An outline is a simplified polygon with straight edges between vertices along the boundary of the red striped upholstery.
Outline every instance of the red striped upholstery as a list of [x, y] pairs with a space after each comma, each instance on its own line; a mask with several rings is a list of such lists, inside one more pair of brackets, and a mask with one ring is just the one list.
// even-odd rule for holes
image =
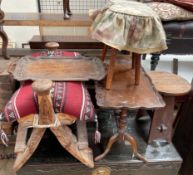
[[[54, 82], [50, 94], [52, 98], [55, 113], [66, 113], [74, 116], [82, 120], [93, 120], [94, 118], [94, 109], [87, 90], [81, 82]], [[5, 107], [4, 112], [7, 121], [13, 121], [19, 118], [26, 116], [30, 114], [34, 114], [38, 113], [38, 106], [37, 97], [31, 86], [32, 82], [25, 82], [14, 94], [11, 99], [7, 104]]]

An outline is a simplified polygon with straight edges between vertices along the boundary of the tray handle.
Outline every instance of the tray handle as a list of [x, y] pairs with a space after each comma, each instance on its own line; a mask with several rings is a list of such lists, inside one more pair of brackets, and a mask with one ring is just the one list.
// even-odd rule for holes
[[55, 42], [49, 42], [45, 44], [45, 46], [48, 50], [48, 56], [53, 56], [55, 51], [59, 48], [59, 43]]
[[13, 61], [15, 62], [10, 63], [7, 69], [7, 72], [11, 75], [13, 75], [13, 73], [17, 64], [17, 61]]

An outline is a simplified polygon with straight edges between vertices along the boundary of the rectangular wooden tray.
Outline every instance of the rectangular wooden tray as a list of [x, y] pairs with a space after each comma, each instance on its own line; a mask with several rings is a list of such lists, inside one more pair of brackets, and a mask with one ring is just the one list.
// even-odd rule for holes
[[81, 81], [96, 80], [100, 80], [104, 78], [105, 76], [105, 69], [103, 64], [101, 60], [98, 58], [93, 57], [91, 58], [81, 56], [73, 57], [56, 57], [58, 56], [50, 57], [40, 57], [34, 58], [29, 56], [25, 56], [27, 57], [24, 57], [19, 60], [13, 73], [14, 78], [19, 81], [30, 80], [45, 79], [49, 79], [55, 81]]

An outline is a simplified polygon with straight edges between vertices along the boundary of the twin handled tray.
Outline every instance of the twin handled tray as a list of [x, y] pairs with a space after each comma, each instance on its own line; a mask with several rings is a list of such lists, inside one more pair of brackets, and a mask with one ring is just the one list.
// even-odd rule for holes
[[102, 80], [105, 76], [106, 72], [102, 61], [98, 58], [94, 57], [85, 57], [83, 56], [69, 57], [54, 56], [50, 57], [46, 56], [36, 57], [34, 57], [28, 56], [24, 57], [19, 60], [13, 73], [14, 78], [19, 81], [29, 80], [48, 79], [55, 81], [79, 81], [98, 80]]

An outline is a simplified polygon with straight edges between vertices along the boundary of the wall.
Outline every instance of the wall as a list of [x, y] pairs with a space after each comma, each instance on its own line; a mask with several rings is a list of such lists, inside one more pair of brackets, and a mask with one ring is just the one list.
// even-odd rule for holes
[[[18, 27], [20, 26], [14, 27], [10, 26], [10, 27], [7, 26], [3, 28], [7, 33], [10, 40], [16, 42], [16, 47], [21, 47], [21, 43], [25, 43], [28, 42], [33, 35], [38, 35], [39, 33], [39, 28], [37, 27]], [[35, 0], [2, 0], [2, 8], [4, 11], [5, 12], [37, 12], [37, 1]]]
[[[16, 48], [21, 47], [22, 42], [23, 43], [26, 43], [31, 39], [33, 35], [39, 35], [39, 27], [24, 27], [14, 26], [16, 27], [9, 26], [5, 26], [4, 28], [7, 33], [10, 40], [16, 43]], [[37, 4], [37, 0], [2, 0], [2, 8], [4, 11], [5, 12], [37, 12], [38, 10]], [[89, 33], [89, 31], [87, 27], [78, 27], [80, 28], [74, 27], [42, 27], [42, 33], [45, 35], [88, 35]], [[107, 1], [105, 0], [99, 0], [101, 3], [101, 1], [105, 3]], [[76, 2], [75, 1], [75, 0], [71, 0], [71, 2]], [[73, 9], [73, 3], [72, 4], [71, 3]], [[76, 1], [79, 2], [80, 4], [80, 1]], [[92, 8], [92, 7], [93, 6], [89, 7]]]

